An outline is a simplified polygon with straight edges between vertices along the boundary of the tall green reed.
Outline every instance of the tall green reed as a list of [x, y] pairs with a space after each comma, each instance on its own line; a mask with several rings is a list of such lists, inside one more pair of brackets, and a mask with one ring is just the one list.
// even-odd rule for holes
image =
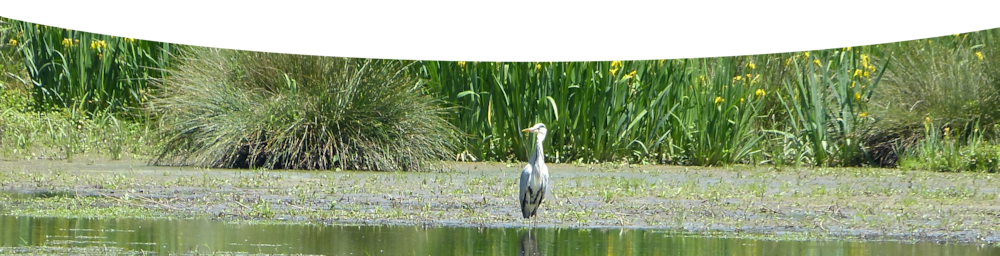
[[52, 27], [14, 20], [5, 19], [7, 28], [17, 31], [15, 38], [21, 45], [19, 52], [30, 77], [35, 105], [38, 110], [51, 110], [57, 108], [72, 108], [81, 109], [88, 113], [103, 110], [109, 110], [115, 113], [135, 117], [140, 114], [138, 108], [146, 101], [149, 82], [163, 77], [172, 52], [176, 52], [177, 47], [170, 44], [96, 34]]
[[[453, 122], [469, 136], [464, 153], [479, 159], [513, 160], [525, 158], [531, 148], [520, 130], [537, 122], [545, 122], [549, 130], [550, 159], [561, 162], [599, 160], [650, 154], [652, 148], [661, 148], [666, 137], [652, 136], [668, 129], [668, 119], [675, 104], [673, 85], [685, 78], [680, 71], [688, 64], [681, 62], [587, 62], [541, 63], [445, 62], [429, 61], [422, 66], [430, 77], [432, 91], [446, 96], [459, 107], [452, 117]], [[655, 67], [663, 67], [659, 72], [653, 73]]]

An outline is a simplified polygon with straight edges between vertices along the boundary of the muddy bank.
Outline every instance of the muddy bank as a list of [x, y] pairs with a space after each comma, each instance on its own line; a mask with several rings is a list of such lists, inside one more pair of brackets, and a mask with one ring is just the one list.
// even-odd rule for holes
[[27, 160], [0, 163], [0, 190], [0, 213], [9, 215], [48, 216], [168, 218], [206, 217], [223, 220], [277, 221], [337, 224], [392, 224], [430, 226], [446, 225], [492, 227], [542, 226], [547, 227], [611, 227], [667, 229], [773, 239], [844, 239], [926, 241], [997, 244], [1000, 240], [1000, 210], [995, 174], [921, 172], [884, 169], [738, 167], [722, 168], [549, 164], [553, 189], [535, 220], [529, 221], [521, 219], [516, 198], [516, 180], [523, 163], [447, 163], [442, 171], [421, 173], [391, 173], [332, 171], [323, 172], [231, 170], [148, 166], [143, 162], [84, 160], [73, 161]]

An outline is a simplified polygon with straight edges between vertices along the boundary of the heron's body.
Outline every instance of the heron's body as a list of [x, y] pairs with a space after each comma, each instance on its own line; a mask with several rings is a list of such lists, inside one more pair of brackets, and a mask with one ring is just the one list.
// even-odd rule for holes
[[525, 219], [536, 215], [538, 209], [545, 197], [548, 187], [549, 176], [544, 161], [544, 156], [542, 143], [545, 137], [546, 130], [543, 124], [537, 124], [533, 127], [522, 131], [537, 133], [537, 138], [535, 148], [520, 176], [519, 201], [521, 205], [522, 215]]

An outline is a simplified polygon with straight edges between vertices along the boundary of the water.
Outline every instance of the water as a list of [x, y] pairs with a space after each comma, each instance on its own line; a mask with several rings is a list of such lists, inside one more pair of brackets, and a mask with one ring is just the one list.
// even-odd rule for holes
[[0, 247], [42, 246], [65, 247], [115, 247], [131, 251], [155, 252], [160, 255], [197, 252], [228, 252], [337, 255], [518, 255], [523, 251], [541, 253], [533, 255], [841, 255], [999, 255], [1000, 251], [994, 247], [980, 247], [973, 245], [946, 245], [930, 243], [812, 241], [771, 241], [702, 237], [651, 230], [590, 229], [533, 229], [518, 228], [502, 229], [455, 228], [428, 228], [397, 226], [334, 226], [300, 225], [238, 224], [206, 220], [93, 219], [75, 218], [43, 218], [8, 216], [0, 216]]

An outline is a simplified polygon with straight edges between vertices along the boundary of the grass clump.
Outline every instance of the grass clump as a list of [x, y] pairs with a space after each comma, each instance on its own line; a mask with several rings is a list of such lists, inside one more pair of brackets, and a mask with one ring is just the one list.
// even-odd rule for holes
[[457, 136], [455, 130], [441, 115], [444, 111], [431, 96], [423, 94], [417, 79], [410, 71], [410, 62], [404, 61], [341, 58], [199, 48], [188, 51], [175, 72], [166, 79], [157, 97], [151, 101], [150, 110], [160, 118], [160, 131], [167, 143], [151, 163], [163, 165], [192, 165], [210, 167], [259, 167], [277, 169], [326, 169], [335, 168], [384, 171], [422, 169], [429, 160], [449, 157]]
[[886, 74], [885, 87], [874, 100], [876, 115], [881, 117], [875, 128], [880, 131], [872, 141], [878, 141], [877, 147], [897, 149], [899, 166], [908, 169], [925, 169], [943, 171], [996, 171], [994, 162], [996, 158], [994, 146], [997, 136], [997, 122], [1000, 118], [1000, 73], [994, 68], [1000, 61], [995, 55], [999, 53], [995, 44], [998, 38], [997, 29], [978, 32], [896, 43], [887, 46], [893, 53], [890, 59], [898, 68], [890, 69]]

